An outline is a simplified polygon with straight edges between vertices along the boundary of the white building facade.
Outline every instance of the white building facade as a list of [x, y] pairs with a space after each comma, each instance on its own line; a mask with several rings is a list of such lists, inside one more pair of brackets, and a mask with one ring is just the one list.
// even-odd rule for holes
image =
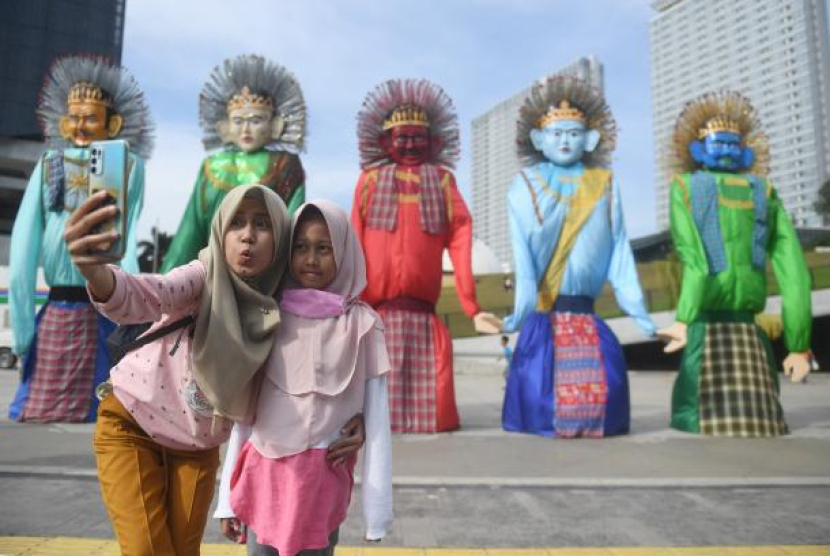
[[[519, 110], [530, 90], [530, 86], [506, 99], [472, 121], [472, 207], [474, 236], [484, 241], [495, 253], [504, 268], [513, 267], [513, 261], [506, 202], [508, 188], [521, 168], [516, 149], [516, 133]], [[567, 73], [578, 77], [603, 91], [603, 69], [601, 63], [592, 56], [580, 59], [552, 75]]]
[[725, 89], [738, 91], [748, 97], [758, 112], [765, 134], [770, 142], [771, 172], [769, 176], [796, 226], [821, 226], [822, 221], [813, 208], [818, 190], [830, 174], [830, 62], [826, 0], [731, 0], [727, 2], [712, 2], [708, 0], [657, 0], [651, 3], [656, 13], [650, 25], [651, 74], [653, 99], [657, 225], [660, 230], [668, 227], [668, 185], [671, 178], [670, 165], [674, 124], [686, 103], [706, 92]]

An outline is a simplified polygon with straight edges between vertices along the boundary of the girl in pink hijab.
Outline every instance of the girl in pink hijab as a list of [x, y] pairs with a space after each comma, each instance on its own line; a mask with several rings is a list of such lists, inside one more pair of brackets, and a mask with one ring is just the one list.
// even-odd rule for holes
[[266, 365], [253, 423], [234, 425], [226, 456], [215, 517], [221, 518], [224, 535], [238, 543], [248, 542], [248, 555], [313, 556], [333, 555], [340, 524], [345, 520], [353, 486], [354, 456], [339, 465], [326, 462], [326, 448], [340, 437], [343, 425], [357, 412], [364, 412], [366, 435], [362, 482], [362, 497], [367, 540], [381, 540], [392, 521], [391, 444], [386, 378], [389, 364], [380, 317], [358, 298], [366, 285], [365, 257], [347, 215], [332, 203], [323, 200], [306, 203], [293, 216], [290, 243], [290, 275], [284, 280], [279, 304], [282, 318]]

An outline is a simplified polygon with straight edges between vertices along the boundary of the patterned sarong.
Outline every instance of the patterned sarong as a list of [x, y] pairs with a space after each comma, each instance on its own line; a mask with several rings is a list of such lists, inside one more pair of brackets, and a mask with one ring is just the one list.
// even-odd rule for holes
[[36, 360], [27, 399], [20, 417], [20, 421], [37, 422], [81, 422], [87, 420], [90, 409], [91, 395], [95, 373], [98, 329], [98, 314], [91, 304], [77, 309], [66, 307], [59, 303], [50, 303], [45, 309], [37, 329]]
[[385, 325], [385, 338], [391, 366], [391, 370], [388, 375], [388, 382], [391, 428], [393, 433], [436, 433], [436, 386], [435, 353], [433, 343], [433, 317], [431, 313], [379, 307], [378, 311]]
[[607, 384], [597, 330], [593, 315], [557, 312], [552, 312], [550, 318], [553, 329], [554, 359], [554, 428], [557, 436], [564, 437], [586, 436], [591, 437], [602, 437], [608, 396]]
[[706, 325], [702, 362], [699, 380], [698, 405], [701, 433], [711, 435], [746, 437], [760, 437], [786, 434], [787, 430], [773, 377], [774, 369], [754, 323], [736, 322], [713, 322]]

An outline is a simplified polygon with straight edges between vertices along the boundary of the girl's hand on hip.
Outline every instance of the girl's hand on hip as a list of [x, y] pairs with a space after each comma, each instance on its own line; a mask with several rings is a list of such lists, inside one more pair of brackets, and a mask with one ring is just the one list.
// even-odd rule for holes
[[365, 426], [362, 413], [358, 413], [349, 420], [341, 429], [341, 433], [342, 437], [330, 445], [326, 457], [327, 461], [333, 466], [341, 465], [347, 462], [350, 458], [355, 457], [357, 453], [363, 445], [365, 441]]
[[220, 522], [222, 534], [228, 539], [237, 544], [245, 544], [247, 541], [247, 527], [236, 518], [221, 518]]

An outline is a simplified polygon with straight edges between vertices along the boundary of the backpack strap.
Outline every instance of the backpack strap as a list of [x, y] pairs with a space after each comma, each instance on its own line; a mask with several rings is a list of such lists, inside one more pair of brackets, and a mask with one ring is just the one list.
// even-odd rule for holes
[[138, 338], [126, 346], [126, 351], [132, 351], [165, 336], [171, 332], [190, 325], [195, 322], [195, 315], [191, 314], [159, 328], [148, 334]]
[[127, 325], [119, 326], [106, 340], [107, 347], [110, 357], [110, 363], [114, 366], [128, 353], [160, 338], [174, 331], [188, 326], [195, 322], [195, 315], [188, 315], [157, 329], [148, 334], [141, 336], [150, 327], [150, 323]]

